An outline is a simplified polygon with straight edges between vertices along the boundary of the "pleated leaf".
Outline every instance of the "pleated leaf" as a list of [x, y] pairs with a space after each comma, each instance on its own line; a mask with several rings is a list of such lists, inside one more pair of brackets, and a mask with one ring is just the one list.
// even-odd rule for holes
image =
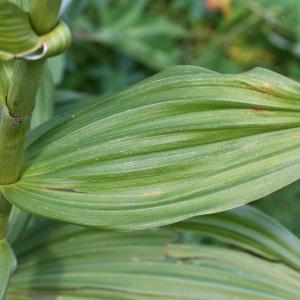
[[173, 228], [185, 232], [194, 232], [206, 237], [211, 237], [217, 240], [257, 254], [273, 261], [281, 261], [293, 268], [300, 270], [300, 241], [296, 236], [275, 220], [264, 213], [253, 207], [247, 205], [242, 207], [221, 213], [204, 216], [196, 217], [172, 225]]
[[29, 213], [82, 225], [129, 230], [145, 228], [172, 223], [192, 216], [228, 210], [258, 199], [300, 178], [300, 84], [270, 71], [259, 69], [237, 75], [223, 75], [196, 67], [182, 66], [169, 69], [114, 96], [103, 99], [85, 108], [57, 118], [34, 130], [31, 135], [20, 182], [2, 188], [3, 192], [12, 203]]
[[273, 262], [241, 251], [214, 246], [200, 245], [178, 244], [174, 241], [174, 232], [163, 230], [125, 233], [98, 231], [87, 228], [82, 228], [71, 225], [35, 224], [15, 246], [19, 264], [17, 272], [12, 276], [6, 300], [39, 300], [46, 299], [75, 300], [94, 299], [117, 300], [173, 299], [214, 300], [251, 300], [255, 299], [266, 300], [298, 300], [300, 289], [300, 274], [293, 269], [279, 262]]
[[0, 60], [9, 60], [17, 56], [22, 56], [33, 52], [39, 48], [41, 44], [37, 35], [36, 35], [31, 27], [30, 21], [27, 13], [18, 6], [12, 3], [7, 0], [0, 0]]

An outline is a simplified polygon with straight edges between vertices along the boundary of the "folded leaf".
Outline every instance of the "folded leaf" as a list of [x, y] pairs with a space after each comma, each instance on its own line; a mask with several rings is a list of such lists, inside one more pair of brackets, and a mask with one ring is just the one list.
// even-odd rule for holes
[[7, 240], [1, 239], [3, 240], [0, 240], [0, 288], [0, 300], [4, 300], [4, 298], [8, 283], [10, 276], [13, 270], [14, 270], [16, 266], [16, 262], [15, 257], [9, 245], [6, 241]]
[[59, 299], [64, 300], [104, 299], [111, 300], [179, 299], [208, 300], [251, 300], [255, 299], [266, 300], [277, 300], [282, 299], [297, 300], [300, 292], [300, 273], [280, 262], [271, 262], [265, 259], [241, 251], [215, 246], [180, 244], [174, 243], [174, 232], [163, 230], [124, 233], [100, 231], [68, 225], [38, 224], [27, 230], [27, 234], [15, 246], [19, 264], [17, 272], [12, 276], [6, 300], [20, 299], [25, 300]]
[[[71, 41], [71, 34], [67, 25], [63, 22], [59, 21], [56, 27], [48, 33], [38, 36], [32, 28], [28, 12], [23, 9], [22, 3], [15, 4], [8, 0], [0, 0], [0, 61], [5, 61], [26, 56], [33, 60], [41, 58], [54, 56], [63, 52], [67, 49]], [[1, 88], [0, 90], [0, 100], [1, 98]], [[38, 53], [35, 52], [39, 49]]]
[[172, 225], [173, 228], [185, 232], [194, 232], [206, 237], [211, 237], [218, 240], [264, 257], [273, 261], [281, 261], [300, 272], [300, 242], [298, 238], [274, 219], [264, 213], [253, 207], [247, 205], [242, 207], [221, 213], [204, 216], [196, 217]]
[[28, 54], [38, 49], [41, 45], [37, 35], [32, 30], [28, 14], [19, 7], [12, 3], [7, 0], [0, 0], [0, 60], [10, 60], [16, 56], [20, 56]]
[[219, 212], [243, 205], [260, 198], [297, 180], [300, 176], [300, 84], [270, 71], [259, 69], [237, 75], [223, 75], [196, 67], [183, 66], [169, 69], [118, 94], [100, 101], [83, 109], [54, 119], [32, 131], [20, 182], [1, 188], [9, 201], [29, 213], [82, 225], [129, 230], [145, 228], [168, 224], [197, 215]]
[[6, 62], [0, 62], [0, 108], [2, 103], [5, 103], [8, 92], [9, 83], [12, 77], [12, 76], [14, 61], [10, 61]]

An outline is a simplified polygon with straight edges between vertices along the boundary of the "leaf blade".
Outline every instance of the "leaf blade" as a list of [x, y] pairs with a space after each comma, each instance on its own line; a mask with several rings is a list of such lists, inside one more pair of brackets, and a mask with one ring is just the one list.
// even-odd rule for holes
[[300, 166], [300, 104], [300, 85], [275, 73], [259, 69], [239, 75], [222, 75], [199, 68], [184, 66], [169, 69], [117, 95], [105, 99], [84, 109], [56, 119], [38, 128], [33, 133], [27, 150], [22, 179], [17, 183], [3, 188], [5, 194], [12, 203], [33, 214], [83, 225], [128, 230], [140, 229], [168, 224], [196, 215], [218, 212], [242, 205], [262, 197], [298, 179]]
[[275, 263], [248, 253], [219, 246], [180, 244], [173, 240], [174, 236], [171, 230], [161, 230], [123, 233], [99, 231], [70, 225], [49, 223], [42, 226], [38, 224], [33, 228], [34, 234], [29, 230], [26, 237], [15, 246], [18, 254], [19, 266], [18, 272], [13, 275], [7, 296], [9, 300], [22, 296], [26, 299], [46, 299], [58, 297], [65, 300], [70, 299], [127, 299], [158, 299], [162, 300], [182, 298], [187, 299], [229, 300], [236, 299], [250, 300], [256, 297], [263, 300], [274, 300], [283, 299], [296, 300], [300, 289], [299, 280], [300, 276], [298, 272], [280, 262]]
[[1, 241], [0, 239], [0, 271], [1, 269], [0, 276], [0, 300], [4, 299], [10, 276], [16, 266], [16, 262], [15, 257], [12, 250], [6, 240], [2, 239]]
[[299, 250], [300, 248], [299, 239], [287, 229], [274, 219], [264, 213], [253, 207], [247, 205], [242, 207], [217, 214], [210, 215], [192, 218], [176, 224], [171, 225], [175, 230], [192, 232], [224, 242], [227, 244], [249, 251], [273, 261], [281, 261], [293, 268], [300, 270], [300, 254]]

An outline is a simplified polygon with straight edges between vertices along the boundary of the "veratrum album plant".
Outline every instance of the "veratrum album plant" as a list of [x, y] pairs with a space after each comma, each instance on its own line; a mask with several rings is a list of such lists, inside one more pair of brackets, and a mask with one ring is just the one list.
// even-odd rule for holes
[[[0, 138], [0, 299], [13, 300], [61, 300], [130, 299], [251, 300], [298, 300], [300, 296], [300, 240], [275, 220], [247, 204], [300, 179], [300, 84], [273, 72], [259, 68], [237, 75], [223, 75], [195, 66], [178, 66], [169, 68], [117, 94], [88, 101], [56, 117], [52, 117], [54, 84], [47, 60], [65, 51], [70, 44], [71, 35], [67, 25], [59, 19], [60, 0], [44, 0], [14, 1], [0, 0], [0, 93], [1, 113]], [[204, 238], [209, 238], [210, 244], [203, 243]]]

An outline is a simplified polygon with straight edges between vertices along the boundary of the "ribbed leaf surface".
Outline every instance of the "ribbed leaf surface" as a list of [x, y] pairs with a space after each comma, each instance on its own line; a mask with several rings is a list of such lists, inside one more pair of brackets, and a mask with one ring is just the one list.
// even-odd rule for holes
[[28, 14], [15, 4], [11, 3], [7, 0], [0, 0], [0, 60], [8, 60], [13, 58], [16, 56], [21, 56], [32, 52], [38, 49], [41, 44], [37, 36], [32, 29], [28, 15]]
[[49, 68], [45, 68], [43, 72], [39, 89], [37, 95], [36, 102], [31, 122], [31, 124], [33, 128], [44, 122], [48, 120], [53, 116], [54, 110], [54, 85], [52, 76], [50, 72]]
[[[29, 300], [56, 299], [67, 300], [100, 299], [111, 300], [154, 299], [231, 300], [235, 299], [242, 300], [298, 300], [300, 289], [300, 274], [293, 269], [279, 262], [273, 262], [241, 251], [215, 246], [181, 244], [173, 243], [174, 235], [171, 231], [161, 230], [142, 232], [120, 233], [99, 231], [67, 225], [47, 225], [35, 224], [15, 247], [19, 263], [17, 272], [12, 277], [6, 300]], [[274, 231], [274, 243], [276, 243], [276, 235]], [[261, 248], [265, 246], [257, 244]]]
[[15, 205], [33, 214], [83, 225], [130, 230], [151, 227], [175, 222], [192, 216], [227, 210], [260, 198], [300, 178], [300, 87], [298, 83], [269, 71], [258, 69], [238, 75], [222, 75], [196, 67], [183, 66], [169, 69], [123, 92], [65, 116], [61, 116], [38, 128], [32, 133], [27, 152], [21, 180], [15, 184], [3, 188], [6, 197]]
[[250, 206], [245, 206], [225, 212], [204, 216], [196, 217], [171, 225], [178, 230], [191, 233], [191, 232], [198, 233], [206, 237], [211, 237], [215, 239], [240, 248], [257, 254], [273, 261], [281, 261], [295, 269], [300, 270], [300, 242], [298, 238], [274, 219], [254, 208]]

